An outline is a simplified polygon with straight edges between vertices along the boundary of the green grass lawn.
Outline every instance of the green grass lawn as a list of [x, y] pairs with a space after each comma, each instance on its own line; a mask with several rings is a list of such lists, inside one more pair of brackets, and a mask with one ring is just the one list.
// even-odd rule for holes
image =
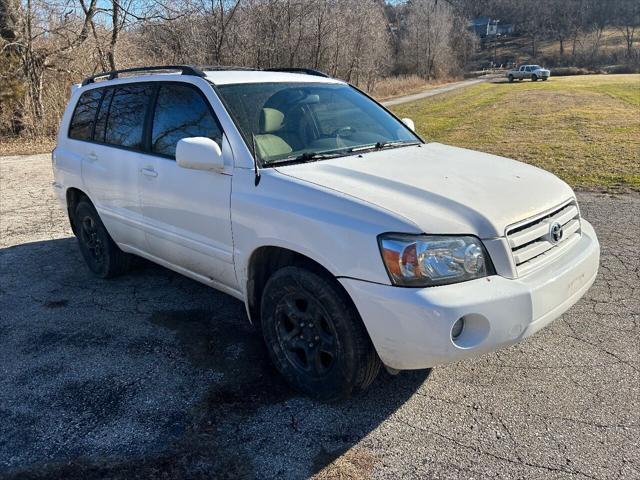
[[609, 191], [632, 190], [640, 191], [640, 75], [595, 75], [552, 78], [546, 82], [485, 83], [415, 102], [391, 107], [399, 117], [410, 117], [415, 121], [417, 130], [425, 139], [505, 156], [538, 166], [554, 173], [576, 188], [601, 188]]

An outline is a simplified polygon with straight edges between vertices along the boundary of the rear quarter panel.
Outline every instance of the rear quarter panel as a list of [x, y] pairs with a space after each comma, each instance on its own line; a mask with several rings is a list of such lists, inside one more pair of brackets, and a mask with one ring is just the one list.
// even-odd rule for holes
[[82, 162], [83, 152], [77, 148], [71, 143], [75, 141], [67, 139], [67, 133], [71, 117], [80, 94], [79, 88], [75, 88], [64, 112], [60, 125], [58, 133], [56, 146], [52, 153], [52, 164], [54, 180], [53, 185], [55, 193], [62, 207], [66, 210], [66, 193], [69, 188], [77, 188], [84, 191], [84, 185], [82, 179]]

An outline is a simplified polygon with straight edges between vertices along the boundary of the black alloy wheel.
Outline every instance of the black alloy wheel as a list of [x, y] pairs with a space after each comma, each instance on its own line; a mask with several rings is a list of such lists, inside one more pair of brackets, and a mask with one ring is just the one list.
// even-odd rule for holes
[[305, 291], [300, 290], [282, 298], [276, 308], [276, 328], [278, 341], [280, 346], [290, 363], [301, 372], [316, 378], [320, 378], [326, 375], [334, 365], [337, 357], [339, 347], [336, 330], [331, 319], [320, 303]]
[[262, 332], [272, 362], [292, 387], [314, 398], [325, 401], [332, 401], [346, 398], [367, 388], [376, 377], [381, 367], [381, 363], [363, 323], [351, 300], [335, 278], [316, 269], [296, 265], [283, 267], [271, 275], [264, 288], [260, 306]]
[[109, 278], [117, 276], [125, 272], [130, 268], [131, 260], [131, 255], [124, 252], [116, 245], [103, 224], [94, 206], [86, 199], [82, 199], [77, 204], [73, 218], [74, 225], [81, 253], [89, 269], [100, 278]]

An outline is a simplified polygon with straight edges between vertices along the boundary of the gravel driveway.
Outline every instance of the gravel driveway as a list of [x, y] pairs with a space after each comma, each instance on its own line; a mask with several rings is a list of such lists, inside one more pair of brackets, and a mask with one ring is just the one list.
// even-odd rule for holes
[[383, 374], [366, 394], [341, 404], [325, 405], [297, 396], [287, 389], [269, 365], [259, 337], [249, 327], [242, 303], [162, 268], [141, 261], [133, 273], [112, 281], [95, 280], [86, 270], [64, 216], [53, 200], [49, 156], [0, 157], [0, 478], [262, 478], [401, 478], [640, 478], [639, 378], [640, 270], [640, 196], [578, 195], [584, 216], [594, 223], [602, 244], [602, 264], [599, 277], [585, 298], [554, 324], [523, 343], [494, 354], [425, 372], [405, 372], [394, 378]]

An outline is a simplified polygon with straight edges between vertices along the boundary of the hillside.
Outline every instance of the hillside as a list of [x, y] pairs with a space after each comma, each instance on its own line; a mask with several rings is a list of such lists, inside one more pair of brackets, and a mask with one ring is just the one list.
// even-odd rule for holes
[[[565, 39], [564, 44], [564, 55], [560, 55], [560, 42], [556, 39], [535, 39], [536, 56], [532, 55], [533, 51], [533, 41], [530, 35], [521, 35], [499, 37], [497, 41], [489, 40], [483, 41], [475, 54], [470, 68], [475, 70], [489, 67], [495, 58], [497, 65], [532, 63], [543, 63], [550, 67], [561, 66], [601, 67], [607, 65], [613, 65], [626, 62], [626, 41], [620, 30], [614, 29], [606, 29], [599, 38], [595, 33], [579, 35], [576, 39]], [[640, 57], [640, 43], [634, 47], [636, 57]]]

